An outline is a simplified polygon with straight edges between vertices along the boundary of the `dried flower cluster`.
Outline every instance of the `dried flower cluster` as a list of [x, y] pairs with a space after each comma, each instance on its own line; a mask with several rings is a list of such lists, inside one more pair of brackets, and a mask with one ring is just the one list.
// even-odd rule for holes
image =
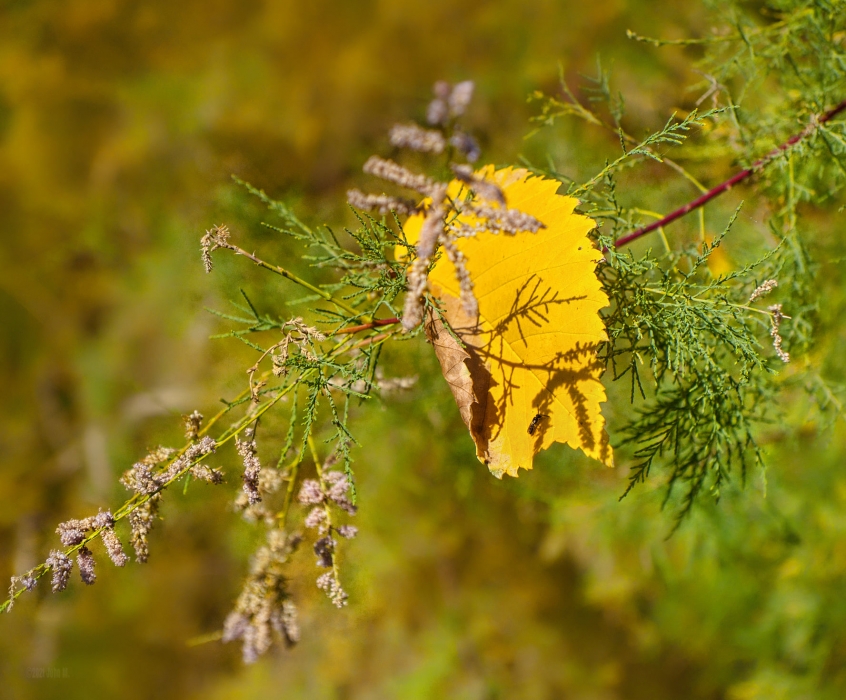
[[428, 152], [438, 154], [442, 153], [446, 145], [446, 141], [442, 133], [438, 130], [424, 129], [415, 124], [403, 125], [398, 124], [391, 128], [389, 136], [391, 145], [401, 148], [405, 148], [421, 152]]
[[[216, 485], [223, 481], [223, 473], [218, 469], [212, 469], [198, 461], [216, 450], [216, 442], [207, 436], [188, 447], [182, 455], [173, 461], [162, 471], [156, 471], [159, 466], [170, 461], [176, 451], [168, 448], [158, 448], [137, 463], [122, 476], [121, 483], [137, 495], [149, 497], [133, 509], [128, 516], [131, 530], [131, 540], [136, 556], [136, 561], [143, 563], [147, 561], [149, 554], [148, 535], [154, 523], [161, 499], [160, 489], [182, 473], [190, 473], [196, 478]], [[186, 433], [198, 432], [202, 416], [196, 411], [186, 419]]]
[[427, 110], [427, 120], [429, 124], [443, 126], [447, 124], [450, 119], [454, 119], [463, 115], [471, 100], [474, 90], [474, 83], [470, 81], [464, 81], [452, 86], [447, 81], [437, 81], [434, 86], [433, 90], [435, 97], [430, 103]]
[[254, 438], [254, 428], [249, 428], [244, 431], [246, 440], [241, 440], [236, 438], [236, 448], [243, 461], [244, 468], [243, 477], [243, 491], [247, 497], [249, 506], [259, 503], [262, 499], [259, 489], [259, 478], [261, 471], [261, 464], [257, 455], [256, 442]]
[[213, 262], [210, 254], [215, 250], [221, 247], [227, 247], [230, 233], [226, 225], [215, 225], [201, 238], [201, 258], [206, 272], [209, 273], [213, 270]]
[[[259, 391], [264, 386], [264, 382], [254, 382], [253, 379], [263, 359], [270, 354], [273, 376], [285, 376], [288, 372], [291, 365], [300, 361], [295, 354], [309, 362], [314, 362], [318, 359], [315, 353], [314, 343], [326, 341], [326, 335], [313, 327], [306, 324], [301, 317], [295, 317], [281, 324], [281, 331], [285, 334], [282, 340], [268, 348], [248, 370], [251, 398], [256, 404], [259, 400]], [[290, 352], [292, 346], [298, 350], [293, 356]]]
[[286, 473], [277, 468], [265, 467], [259, 472], [258, 483], [258, 491], [261, 499], [257, 502], [251, 503], [249, 495], [245, 489], [241, 490], [234, 502], [235, 510], [241, 512], [244, 519], [249, 522], [262, 521], [269, 526], [273, 525], [277, 519], [277, 511], [269, 505], [266, 497], [278, 492], [286, 481]]
[[31, 591], [37, 586], [37, 580], [30, 571], [29, 573], [19, 576], [11, 576], [10, 585], [8, 590], [9, 598], [9, 612], [13, 608], [18, 584], [22, 585], [24, 590]]
[[223, 474], [218, 470], [212, 470], [200, 467], [194, 463], [216, 450], [216, 443], [213, 438], [206, 436], [186, 449], [182, 455], [170, 463], [163, 471], [155, 472], [157, 466], [168, 459], [173, 454], [172, 450], [160, 449], [134, 465], [121, 478], [121, 483], [128, 489], [140, 495], [148, 495], [156, 493], [167, 483], [189, 471], [197, 478], [212, 483], [221, 483]]
[[[525, 231], [536, 232], [544, 225], [535, 218], [517, 210], [507, 208], [504, 195], [498, 186], [475, 175], [468, 165], [451, 164], [456, 180], [466, 184], [473, 198], [449, 198], [446, 184], [409, 170], [393, 161], [373, 156], [363, 166], [364, 172], [404, 188], [412, 190], [426, 198], [421, 204], [383, 194], [371, 195], [355, 190], [348, 191], [348, 202], [355, 207], [385, 214], [391, 211], [405, 215], [420, 214], [424, 215], [415, 257], [408, 272], [406, 297], [402, 321], [406, 331], [417, 327], [423, 318], [424, 296], [428, 287], [428, 272], [438, 250], [442, 246], [455, 269], [460, 288], [460, 298], [466, 313], [472, 317], [478, 314], [478, 306], [464, 256], [455, 243], [457, 238], [472, 236], [483, 231], [514, 234]], [[452, 86], [441, 81], [434, 86], [435, 98], [430, 104], [427, 113], [428, 122], [442, 130], [424, 129], [415, 125], [397, 125], [392, 128], [390, 138], [392, 145], [417, 151], [440, 154], [448, 143], [472, 162], [478, 158], [479, 148], [473, 139], [455, 128], [455, 120], [465, 112], [473, 93], [473, 82], [468, 81]]]
[[748, 302], [749, 304], [766, 295], [779, 285], [776, 279], [768, 279], [757, 287], [750, 296]]
[[46, 564], [52, 571], [52, 589], [53, 593], [65, 590], [71, 573], [73, 564], [71, 559], [64, 553], [58, 550], [52, 550], [46, 560]]
[[306, 479], [302, 483], [298, 498], [301, 504], [312, 507], [306, 518], [304, 523], [307, 528], [316, 530], [322, 536], [314, 543], [314, 551], [319, 567], [332, 569], [317, 579], [318, 588], [325, 591], [333, 603], [338, 607], [346, 605], [348, 596], [342, 587], [339, 580], [335, 555], [337, 541], [333, 536], [333, 532], [343, 538], [352, 539], [357, 535], [357, 528], [350, 525], [337, 526], [333, 524], [331, 507], [335, 506], [353, 516], [357, 512], [349, 497], [350, 485], [345, 474], [339, 471], [322, 472], [318, 472], [319, 479]]
[[131, 530], [130, 540], [136, 555], [136, 561], [140, 563], [147, 563], [149, 555], [148, 535], [153, 526], [161, 500], [161, 494], [157, 493], [150, 496], [148, 500], [135, 508], [128, 516]]
[[229, 642], [241, 638], [243, 658], [246, 663], [253, 663], [270, 648], [275, 636], [281, 637], [289, 647], [299, 640], [299, 629], [297, 621], [297, 610], [287, 591], [287, 580], [283, 574], [284, 566], [301, 541], [299, 535], [290, 535], [280, 529], [273, 529], [268, 532], [267, 543], [257, 551], [253, 559], [250, 572], [233, 611], [226, 618], [223, 631], [223, 642]]
[[782, 347], [783, 340], [779, 331], [781, 321], [789, 317], [783, 314], [782, 309], [782, 304], [775, 304], [768, 307], [768, 310], [771, 314], [771, 327], [770, 332], [773, 342], [773, 346], [777, 356], [785, 363], [788, 363], [790, 359], [789, 353], [785, 351]]
[[424, 209], [410, 200], [385, 195], [367, 194], [353, 188], [347, 191], [347, 201], [352, 207], [363, 210], [376, 212], [383, 216], [394, 212], [400, 215], [412, 215], [420, 212]]
[[[287, 373], [291, 345], [297, 348], [300, 354], [308, 360], [314, 361], [316, 357], [313, 351], [313, 343], [325, 341], [326, 337], [322, 332], [304, 323], [302, 317], [295, 317], [286, 322], [283, 327], [286, 334], [282, 341], [271, 347], [269, 351], [271, 355], [272, 371], [275, 376], [283, 376]], [[247, 371], [251, 374], [257, 369], [257, 365]]]
[[185, 434], [187, 439], [193, 441], [198, 439], [201, 426], [204, 416], [196, 410], [190, 414], [182, 417], [185, 429]]
[[[91, 585], [96, 580], [94, 555], [86, 544], [93, 537], [90, 533], [99, 534], [109, 557], [116, 566], [123, 567], [129, 558], [124, 551], [120, 540], [114, 531], [115, 519], [110, 511], [100, 511], [97, 515], [82, 519], [72, 519], [59, 524], [56, 530], [64, 547], [77, 547], [77, 564], [82, 582]], [[58, 550], [52, 550], [44, 563], [52, 572], [52, 591], [56, 592], [64, 590], [68, 583], [73, 566], [73, 562], [67, 554]], [[29, 591], [35, 588], [36, 580], [30, 571], [24, 576], [11, 578], [10, 597], [14, 592], [15, 586], [19, 581]]]

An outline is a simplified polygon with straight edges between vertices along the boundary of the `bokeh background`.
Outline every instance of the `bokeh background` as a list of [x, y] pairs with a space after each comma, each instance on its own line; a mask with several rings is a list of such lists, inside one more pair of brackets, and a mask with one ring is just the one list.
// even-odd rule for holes
[[[180, 415], [197, 409], [207, 414], [243, 388], [249, 355], [232, 341], [208, 340], [226, 327], [203, 309], [225, 309], [243, 287], [264, 309], [288, 316], [300, 292], [238, 260], [222, 260], [211, 277], [200, 266], [198, 239], [214, 223], [227, 223], [245, 247], [303, 272], [302, 250], [258, 224], [268, 214], [229, 179], [232, 173], [285, 200], [309, 223], [350, 223], [344, 189], [365, 183], [359, 167], [369, 154], [387, 152], [386, 131], [393, 122], [423, 117], [433, 81], [473, 79], [478, 92], [467, 119], [489, 162], [542, 161], [548, 152], [573, 174], [588, 174], [617, 148], [614, 137], [568, 122], [526, 140], [533, 90], [555, 91], [559, 67], [576, 84], [601, 56], [626, 98], [630, 133], [661, 126], [674, 109], [692, 107], [697, 49], [658, 48], [626, 39], [626, 29], [669, 38], [703, 35], [718, 20], [697, 3], [657, 4], [641, 0], [577, 3], [546, 0], [231, 1], [9, 0], [0, 4], [0, 544], [0, 575], [27, 570], [56, 545], [55, 523], [124, 501], [118, 476], [153, 445], [181, 445]], [[704, 505], [669, 542], [670, 516], [660, 511], [659, 479], [617, 503], [626, 482], [626, 464], [607, 472], [565, 448], [549, 451], [530, 475], [499, 483], [478, 461], [428, 348], [421, 343], [389, 354], [390, 372], [420, 376], [416, 389], [356, 411], [360, 535], [343, 555], [351, 606], [337, 612], [315, 588], [313, 560], [305, 549], [291, 573], [302, 612], [303, 642], [245, 668], [236, 645], [188, 643], [219, 628], [238, 591], [258, 535], [228, 505], [236, 489], [193, 486], [186, 494], [170, 493], [151, 539], [151, 562], [118, 570], [101, 561], [95, 587], [26, 596], [0, 622], [0, 698], [588, 698], [835, 698], [845, 693], [846, 480], [842, 475], [842, 432], [775, 437], [766, 448], [771, 465], [766, 498], [759, 475], [716, 507]], [[832, 233], [819, 249], [829, 281], [840, 274], [843, 246]], [[837, 231], [835, 210], [815, 214], [818, 230]], [[720, 179], [705, 163], [696, 173], [712, 185]], [[842, 293], [830, 297], [829, 317], [842, 308]]]

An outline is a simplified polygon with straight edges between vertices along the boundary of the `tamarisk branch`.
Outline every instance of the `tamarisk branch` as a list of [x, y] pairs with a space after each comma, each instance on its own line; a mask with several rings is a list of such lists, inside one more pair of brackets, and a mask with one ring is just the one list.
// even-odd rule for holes
[[813, 133], [819, 125], [827, 122], [846, 109], [846, 99], [819, 117], [814, 116], [806, 128], [745, 169], [737, 173], [730, 178], [689, 203], [647, 226], [638, 229], [618, 239], [614, 244], [614, 248], [619, 248], [632, 242], [649, 233], [667, 225], [704, 205], [721, 194], [729, 190], [769, 163], [781, 153]]

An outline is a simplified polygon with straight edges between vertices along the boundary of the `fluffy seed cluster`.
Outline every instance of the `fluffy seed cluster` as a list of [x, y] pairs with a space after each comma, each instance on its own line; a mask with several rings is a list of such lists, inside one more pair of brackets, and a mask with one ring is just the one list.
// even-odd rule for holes
[[328, 523], [328, 516], [325, 508], [319, 507], [313, 507], [304, 520], [304, 526], [309, 529], [315, 529], [322, 534], [326, 532], [329, 526]]
[[385, 159], [374, 155], [367, 160], [362, 168], [364, 172], [407, 189], [410, 189], [426, 196], [432, 197], [442, 187], [440, 183], [424, 175], [413, 172], [389, 159]]
[[333, 504], [351, 515], [355, 514], [357, 509], [352, 503], [349, 498], [350, 483], [346, 475], [339, 471], [330, 471], [323, 474], [322, 482], [312, 479], [307, 479], [302, 482], [298, 500], [304, 505], [322, 505]]
[[455, 268], [459, 283], [460, 295], [460, 299], [464, 309], [469, 316], [474, 317], [478, 314], [478, 303], [475, 297], [472, 279], [466, 267], [466, 260], [463, 252], [459, 250], [452, 239], [444, 239], [443, 246], [448, 258]]
[[465, 236], [474, 234], [483, 231], [515, 235], [522, 232], [536, 233], [540, 229], [545, 227], [541, 221], [530, 215], [515, 209], [501, 208], [481, 204], [467, 203], [461, 209], [462, 214], [468, 214], [481, 220], [477, 226], [469, 226], [461, 223], [458, 228], [454, 229], [457, 235]]
[[[221, 483], [223, 476], [220, 471], [198, 463], [202, 458], [215, 451], [217, 444], [211, 437], [205, 437], [193, 444], [179, 457], [167, 464], [176, 451], [159, 447], [129, 469], [121, 478], [121, 484], [145, 499], [129, 513], [130, 537], [137, 561], [146, 562], [149, 555], [147, 536], [152, 527], [161, 497], [159, 490], [180, 475], [190, 473], [199, 479], [213, 483]], [[129, 559], [114, 528], [115, 520], [110, 511], [101, 511], [95, 515], [81, 519], [73, 518], [59, 524], [56, 530], [64, 547], [77, 547], [76, 562], [81, 580], [90, 586], [97, 580], [94, 555], [87, 545], [92, 533], [98, 533], [108, 556], [116, 566], [125, 566]], [[63, 552], [54, 549], [47, 558], [46, 564], [53, 571], [53, 591], [60, 591], [66, 588], [74, 562]], [[190, 437], [196, 438], [203, 417], [195, 410], [185, 421], [186, 431]], [[27, 581], [20, 579], [28, 589]], [[160, 469], [161, 464], [168, 465]]]
[[451, 169], [456, 178], [468, 186], [472, 192], [483, 199], [491, 201], [496, 203], [503, 207], [507, 204], [503, 192], [497, 185], [482, 178], [476, 177], [472, 169], [465, 165], [452, 164]]
[[[114, 531], [115, 520], [110, 511], [101, 511], [97, 514], [84, 519], [72, 519], [59, 524], [56, 530], [63, 545], [67, 547], [82, 545], [78, 550], [76, 559], [81, 579], [85, 584], [92, 585], [96, 579], [94, 555], [84, 542], [91, 532], [98, 532], [109, 557], [116, 566], [123, 567], [130, 558], [125, 554], [120, 540]], [[45, 563], [52, 571], [52, 591], [57, 592], [63, 590], [66, 586], [73, 567], [73, 562], [66, 554], [58, 550], [52, 550]], [[21, 579], [28, 591], [34, 586], [34, 579]]]
[[[422, 321], [424, 308], [423, 299], [428, 286], [428, 271], [439, 242], [444, 238], [444, 220], [449, 210], [446, 200], [446, 187], [442, 185], [432, 200], [432, 206], [428, 211], [421, 227], [417, 248], [417, 256], [412, 263], [407, 278], [407, 292], [405, 300], [402, 321], [403, 326], [406, 331], [412, 330]], [[464, 277], [469, 278], [464, 269]], [[462, 270], [457, 273], [462, 277]]]
[[78, 552], [77, 557], [77, 564], [81, 579], [86, 585], [91, 585], [96, 581], [95, 565], [95, 561], [92, 553], [87, 547], [83, 546]]
[[287, 580], [283, 574], [284, 566], [300, 542], [300, 538], [278, 529], [269, 531], [266, 545], [258, 550], [253, 559], [250, 572], [233, 610], [227, 617], [224, 624], [223, 641], [228, 642], [241, 638], [243, 659], [247, 663], [253, 663], [270, 648], [275, 638], [280, 637], [288, 647], [298, 642], [300, 633], [297, 618], [297, 610], [287, 591]]

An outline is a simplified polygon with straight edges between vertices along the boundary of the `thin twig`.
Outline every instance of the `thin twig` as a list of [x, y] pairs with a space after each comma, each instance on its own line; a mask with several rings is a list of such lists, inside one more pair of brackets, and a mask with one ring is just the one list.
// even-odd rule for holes
[[357, 333], [365, 330], [369, 330], [377, 327], [396, 324], [402, 322], [397, 318], [391, 318], [387, 319], [376, 319], [369, 323], [348, 327], [335, 331], [334, 335], [353, 333]]
[[263, 260], [236, 245], [230, 243], [218, 242], [217, 247], [228, 249], [251, 260], [257, 265], [282, 276], [306, 288], [315, 293], [325, 300], [330, 302], [343, 309], [354, 316], [359, 316], [360, 312], [345, 302], [336, 298], [331, 294], [325, 290], [310, 283], [287, 270], [279, 266], [274, 265]]
[[701, 207], [711, 200], [735, 186], [766, 165], [779, 155], [814, 132], [822, 124], [827, 122], [846, 109], [846, 99], [819, 117], [814, 116], [806, 128], [756, 162], [750, 167], [739, 172], [724, 182], [705, 193], [696, 199], [669, 214], [661, 219], [620, 238], [613, 244], [614, 248], [619, 248], [653, 231], [663, 227], [689, 213]]

